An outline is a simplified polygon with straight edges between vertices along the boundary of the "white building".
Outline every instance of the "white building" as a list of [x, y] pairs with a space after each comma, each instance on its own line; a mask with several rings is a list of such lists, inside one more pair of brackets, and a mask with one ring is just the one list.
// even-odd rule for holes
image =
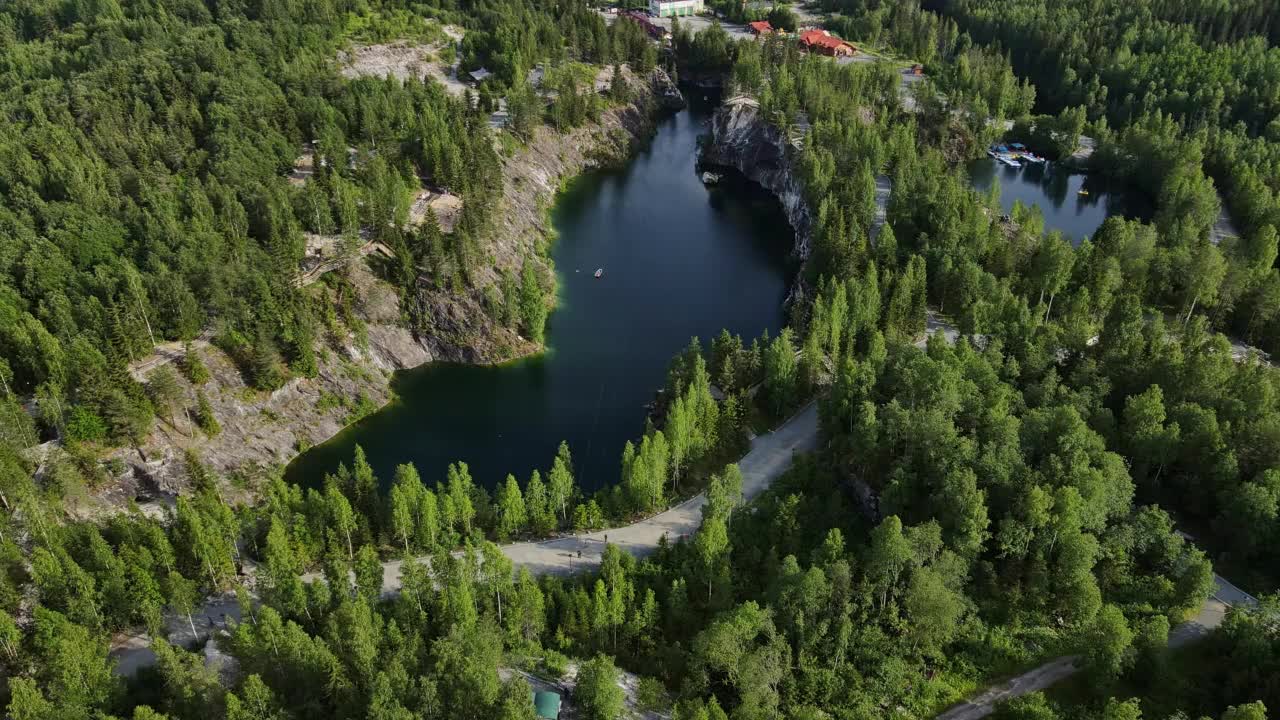
[[702, 13], [704, 9], [704, 0], [649, 0], [649, 13], [656, 17], [690, 16]]

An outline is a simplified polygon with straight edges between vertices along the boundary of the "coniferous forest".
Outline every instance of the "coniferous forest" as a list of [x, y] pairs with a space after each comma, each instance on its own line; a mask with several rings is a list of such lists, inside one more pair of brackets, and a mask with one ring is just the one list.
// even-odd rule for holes
[[[0, 7], [0, 665], [0, 705], [12, 720], [533, 719], [530, 682], [571, 676], [573, 717], [608, 720], [651, 711], [680, 720], [930, 718], [1008, 676], [1069, 655], [1079, 672], [1061, 686], [998, 704], [993, 718], [1262, 720], [1280, 710], [1280, 377], [1262, 353], [1233, 353], [1230, 337], [1280, 352], [1280, 276], [1276, 268], [1280, 181], [1280, 17], [1268, 2], [822, 0], [831, 28], [921, 61], [927, 75], [903, 101], [900, 66], [886, 62], [835, 64], [782, 37], [735, 43], [722, 29], [676, 30], [670, 48], [580, 2], [337, 0], [21, 0]], [[139, 382], [127, 369], [161, 343], [211, 337], [260, 392], [317, 372], [316, 344], [336, 314], [331, 293], [310, 293], [295, 282], [310, 234], [385, 246], [392, 258], [372, 265], [407, 300], [423, 287], [464, 294], [490, 278], [502, 155], [543, 126], [554, 133], [590, 123], [626, 90], [580, 88], [572, 67], [621, 65], [723, 79], [725, 96], [755, 99], [758, 120], [779, 136], [806, 129], [784, 154], [812, 217], [812, 242], [783, 331], [746, 340], [726, 332], [677, 354], [643, 435], [621, 449], [617, 482], [592, 494], [580, 488], [567, 444], [528, 478], [509, 476], [490, 493], [461, 462], [429, 479], [408, 463], [379, 479], [358, 447], [349, 464], [303, 488], [273, 476], [248, 503], [193, 453], [184, 459], [193, 487], [157, 513], [127, 506], [92, 518], [71, 512], [67, 492], [102, 474], [106, 448], [137, 444], [177, 403], [168, 369]], [[1004, 135], [1003, 122], [1056, 158], [1073, 154], [1083, 133], [1098, 141], [1088, 167], [1147, 193], [1156, 209], [1150, 221], [1113, 217], [1076, 247], [1029, 209], [1003, 214], [997, 193], [975, 193], [961, 164]], [[704, 492], [699, 530], [665, 540], [644, 560], [608, 544], [597, 568], [564, 576], [514, 564], [501, 545], [622, 526]], [[441, 25], [460, 26], [459, 68], [494, 73], [476, 95], [452, 96], [436, 81], [344, 77], [333, 59], [355, 40], [438, 39]], [[761, 434], [815, 403], [818, 438], [766, 490], [747, 500], [739, 460]], [[1169, 647], [1215, 591], [1215, 571], [1262, 599], [1256, 607], [1236, 607], [1203, 640]], [[412, 191], [426, 184], [461, 196], [464, 210], [452, 232], [404, 223]], [[500, 279], [513, 322], [538, 339], [548, 306], [536, 276]], [[527, 86], [530, 69], [564, 67], [548, 105]], [[304, 146], [314, 151], [316, 177], [300, 187], [286, 180]], [[148, 642], [155, 661], [126, 669], [111, 652]], [[493, 131], [487, 113], [498, 95], [507, 98], [511, 125]], [[1218, 240], [1210, 231], [1225, 205], [1240, 234]], [[190, 352], [177, 369], [198, 386], [209, 373]], [[188, 627], [226, 661], [207, 664], [205, 643], [170, 642]], [[218, 432], [207, 400], [191, 409], [204, 433]], [[39, 454], [47, 440], [68, 451], [57, 463]], [[892, 187], [882, 220], [875, 204], [881, 181]], [[400, 560], [398, 588], [387, 587], [386, 562]], [[431, 321], [408, 309], [402, 322], [423, 331]], [[928, 333], [939, 317], [956, 331]]]

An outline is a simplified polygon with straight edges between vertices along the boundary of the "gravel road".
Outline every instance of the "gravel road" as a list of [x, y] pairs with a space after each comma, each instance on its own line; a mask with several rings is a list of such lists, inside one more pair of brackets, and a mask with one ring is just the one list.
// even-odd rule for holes
[[[501, 547], [515, 566], [529, 568], [535, 575], [550, 574], [564, 575], [598, 567], [606, 541], [640, 557], [653, 552], [665, 534], [672, 542], [695, 532], [701, 522], [701, 509], [706, 500], [702, 493], [666, 511], [625, 527], [558, 538], [541, 542], [518, 543]], [[743, 492], [746, 499], [753, 498], [790, 467], [793, 453], [812, 450], [817, 444], [818, 428], [816, 403], [811, 402], [776, 430], [753, 439], [750, 452], [738, 462], [743, 475]], [[186, 646], [224, 626], [228, 619], [239, 620], [239, 611], [234, 596], [213, 597], [194, 615], [195, 635], [185, 615], [166, 618], [169, 642]], [[150, 649], [150, 637], [143, 633], [116, 636], [110, 652], [116, 661], [115, 673], [130, 676], [155, 662], [155, 655]], [[394, 594], [400, 590], [402, 560], [384, 562], [384, 594]], [[302, 579], [309, 582], [319, 578], [320, 574], [308, 573]]]
[[[700, 494], [666, 511], [625, 527], [562, 537], [540, 542], [519, 543], [503, 546], [503, 551], [517, 568], [526, 567], [536, 575], [549, 574], [563, 575], [598, 567], [606, 542], [614, 544], [640, 558], [654, 551], [665, 534], [671, 542], [692, 534], [701, 523], [701, 509], [707, 498]], [[743, 493], [745, 501], [754, 498], [790, 467], [793, 453], [813, 450], [818, 444], [818, 422], [816, 402], [810, 402], [774, 431], [758, 436], [751, 441], [751, 450], [737, 463], [743, 476]], [[170, 642], [188, 646], [222, 626], [228, 618], [239, 620], [239, 611], [233, 597], [219, 596], [210, 599], [194, 616], [195, 635], [186, 617], [168, 617], [166, 629]], [[132, 676], [138, 669], [154, 664], [155, 657], [149, 647], [150, 639], [144, 632], [116, 636], [110, 653], [116, 660], [115, 673]], [[393, 594], [401, 588], [401, 559], [384, 562], [384, 593]], [[940, 332], [953, 344], [958, 336], [957, 329], [930, 310], [927, 317], [927, 336]], [[320, 573], [306, 573], [302, 579], [308, 583], [319, 578]], [[916, 345], [923, 348], [925, 340], [921, 339]]]
[[[938, 716], [936, 720], [978, 720], [992, 713], [998, 703], [1029, 693], [1044, 689], [1076, 673], [1079, 669], [1075, 663], [1077, 655], [1058, 658], [989, 688], [972, 698], [954, 706]], [[1170, 631], [1168, 642], [1171, 648], [1179, 647], [1206, 635], [1221, 624], [1229, 607], [1256, 605], [1256, 599], [1223, 578], [1215, 574], [1216, 588], [1214, 594], [1205, 602], [1197, 616]]]

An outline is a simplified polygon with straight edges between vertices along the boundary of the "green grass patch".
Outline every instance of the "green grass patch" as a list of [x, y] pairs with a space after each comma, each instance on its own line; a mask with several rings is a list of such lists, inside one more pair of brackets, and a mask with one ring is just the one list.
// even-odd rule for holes
[[343, 35], [350, 40], [361, 43], [381, 43], [397, 40], [407, 40], [423, 44], [445, 43], [448, 39], [438, 22], [407, 10], [398, 8], [387, 10], [371, 11], [366, 14], [348, 13]]

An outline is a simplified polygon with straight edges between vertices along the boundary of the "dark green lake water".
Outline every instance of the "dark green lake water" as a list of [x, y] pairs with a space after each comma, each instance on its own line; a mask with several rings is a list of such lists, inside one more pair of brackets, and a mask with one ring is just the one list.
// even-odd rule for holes
[[[559, 305], [549, 319], [547, 354], [497, 367], [433, 364], [397, 374], [392, 383], [398, 400], [296, 459], [287, 470], [287, 480], [305, 485], [318, 484], [323, 474], [350, 460], [358, 443], [385, 484], [398, 464], [413, 461], [428, 484], [444, 477], [448, 462], [466, 460], [477, 482], [492, 488], [510, 472], [524, 481], [534, 468], [547, 470], [562, 439], [570, 443], [580, 486], [592, 490], [617, 481], [622, 445], [642, 432], [647, 404], [664, 382], [668, 361], [696, 335], [705, 342], [725, 327], [749, 340], [767, 328], [774, 335], [783, 323], [783, 305], [789, 277], [787, 257], [795, 238], [776, 201], [758, 187], [732, 177], [716, 188], [703, 187], [694, 171], [697, 137], [706, 131], [707, 108], [692, 108], [662, 121], [654, 138], [624, 169], [583, 174], [558, 199], [552, 215], [559, 234], [553, 253], [559, 276]], [[602, 279], [592, 278], [596, 267], [605, 269]]]
[[[1139, 219], [1151, 219], [1150, 203], [1134, 191], [1110, 185], [1099, 177], [1069, 171], [1052, 163], [1025, 165], [1021, 168], [1010, 168], [987, 156], [969, 163], [967, 167], [973, 186], [984, 193], [998, 180], [1001, 190], [1001, 206], [1009, 213], [1016, 201], [1039, 206], [1044, 217], [1046, 230], [1059, 230], [1075, 244], [1094, 233], [1107, 217], [1115, 215]], [[1081, 188], [1089, 192], [1085, 197], [1079, 194]]]

